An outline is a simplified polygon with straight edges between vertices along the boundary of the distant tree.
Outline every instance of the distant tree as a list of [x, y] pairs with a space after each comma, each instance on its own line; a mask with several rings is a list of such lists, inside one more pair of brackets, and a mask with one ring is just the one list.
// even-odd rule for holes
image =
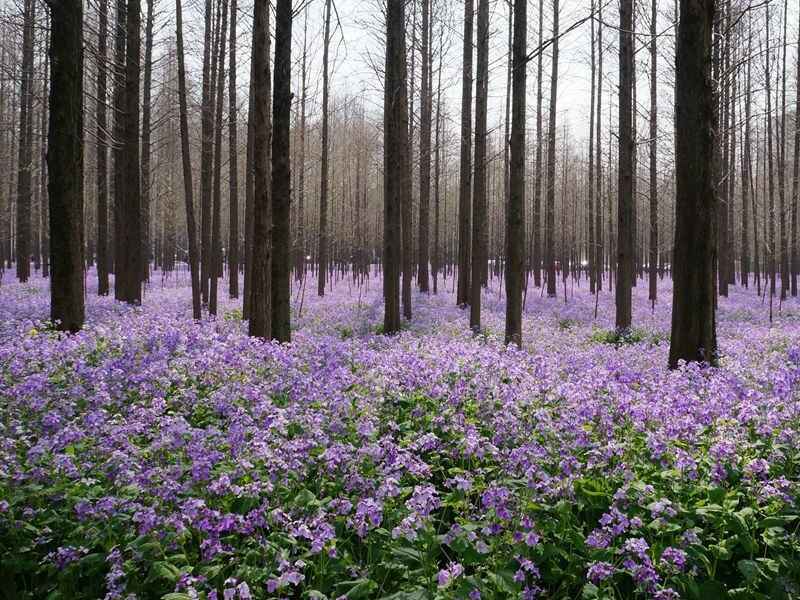
[[510, 147], [510, 193], [506, 219], [506, 264], [505, 273], [507, 301], [506, 310], [505, 342], [522, 346], [522, 299], [524, 268], [525, 197], [525, 102], [527, 57], [526, 52], [527, 22], [527, 0], [514, 0], [514, 30], [512, 56], [513, 82], [512, 99], [512, 117]]
[[629, 330], [631, 326], [631, 290], [633, 275], [633, 244], [634, 238], [633, 207], [634, 145], [632, 123], [632, 92], [634, 61], [633, 56], [633, 0], [620, 0], [619, 78], [620, 82], [619, 101], [619, 159], [618, 208], [617, 275], [615, 292], [616, 308], [616, 328], [620, 333]]
[[50, 258], [51, 266], [51, 318], [63, 331], [78, 331], [84, 323], [84, 288], [83, 159], [83, 6], [81, 0], [47, 0], [51, 15], [50, 34], [50, 56], [51, 60], [47, 166], [48, 172]]
[[292, 0], [276, 0], [275, 52], [272, 150], [272, 235], [273, 253], [271, 267], [271, 332], [273, 339], [282, 342], [290, 342], [290, 301], [291, 289], [290, 282], [292, 250], [290, 227], [291, 186], [290, 153], [290, 130], [292, 95], [291, 82], [292, 4]]
[[405, 37], [405, 13], [404, 0], [387, 0], [386, 21], [386, 47], [384, 103], [384, 240], [383, 263], [384, 334], [394, 334], [400, 330], [400, 281], [402, 242], [401, 234], [402, 208], [410, 192], [409, 164], [406, 48]]
[[711, 73], [712, 31], [715, 12], [715, 0], [681, 0], [676, 57], [676, 152], [676, 223], [673, 265], [673, 306], [669, 366], [676, 369], [680, 360], [717, 363], [717, 346], [715, 312], [715, 230], [717, 195], [712, 162], [715, 141], [714, 124], [715, 101]]
[[432, 118], [431, 65], [432, 57], [430, 39], [430, 0], [422, 0], [421, 79], [420, 135], [419, 152], [420, 161], [419, 182], [418, 259], [417, 279], [420, 292], [427, 293], [429, 290], [429, 265], [430, 259], [429, 250], [431, 171], [431, 140]]

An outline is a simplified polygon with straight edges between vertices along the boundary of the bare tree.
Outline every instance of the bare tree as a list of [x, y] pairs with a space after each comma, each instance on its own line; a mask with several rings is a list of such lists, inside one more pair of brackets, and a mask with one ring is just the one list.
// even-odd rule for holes
[[417, 278], [420, 291], [425, 293], [429, 292], [429, 262], [430, 198], [432, 105], [431, 81], [430, 74], [432, 56], [430, 46], [430, 0], [422, 0], [422, 13], [421, 68], [420, 137], [419, 152], [420, 159], [418, 241], [419, 246]]
[[633, 20], [633, 0], [620, 0], [619, 78], [620, 82], [619, 103], [619, 153], [618, 208], [617, 275], [615, 292], [616, 314], [616, 328], [619, 333], [627, 332], [631, 326], [631, 290], [633, 275], [633, 244], [634, 240], [633, 223], [633, 207], [634, 145], [632, 125], [632, 89], [634, 64], [632, 24]]
[[108, 12], [108, 0], [99, 0], [99, 22], [97, 56], [97, 96], [96, 115], [97, 127], [96, 132], [97, 140], [96, 149], [97, 153], [96, 166], [97, 222], [97, 260], [98, 294], [102, 296], [109, 295], [108, 206], [108, 156], [107, 129], [108, 125], [106, 108], [107, 92]]
[[239, 292], [239, 219], [238, 188], [237, 107], [236, 76], [237, 63], [236, 57], [238, 8], [236, 0], [231, 0], [230, 7], [229, 89], [229, 219], [228, 261], [229, 283], [229, 298], [238, 298]]
[[319, 234], [318, 245], [318, 296], [324, 296], [325, 286], [328, 270], [328, 216], [329, 152], [329, 49], [330, 41], [331, 0], [326, 0], [325, 7], [325, 25], [323, 45], [323, 79], [322, 102], [322, 142], [320, 176]]
[[547, 270], [547, 291], [548, 297], [556, 297], [556, 273], [554, 240], [555, 232], [555, 186], [556, 136], [558, 64], [559, 58], [559, 0], [554, 0], [553, 7], [552, 57], [548, 137], [546, 214], [545, 225], [545, 266]]
[[470, 293], [471, 211], [471, 137], [473, 69], [472, 63], [473, 31], [473, 0], [464, 0], [464, 26], [461, 109], [461, 136], [458, 223], [458, 276], [457, 303], [460, 307], [468, 304]]

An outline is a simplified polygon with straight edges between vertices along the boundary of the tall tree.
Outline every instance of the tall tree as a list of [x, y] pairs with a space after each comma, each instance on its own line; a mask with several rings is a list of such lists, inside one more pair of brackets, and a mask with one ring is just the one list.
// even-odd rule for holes
[[658, 109], [657, 98], [657, 0], [651, 0], [650, 29], [650, 126], [649, 135], [650, 165], [649, 198], [650, 208], [649, 212], [650, 222], [648, 267], [649, 267], [649, 298], [654, 308], [657, 297], [658, 233], [657, 161], [657, 137], [658, 133], [657, 122]]
[[591, 6], [592, 18], [590, 24], [590, 107], [588, 165], [588, 198], [587, 202], [588, 222], [588, 264], [590, 293], [594, 294], [596, 290], [596, 279], [597, 269], [595, 263], [595, 235], [594, 224], [595, 216], [594, 195], [595, 191], [594, 176], [594, 144], [595, 122], [595, 92], [596, 72], [595, 31], [595, 20], [594, 16], [595, 8], [594, 0], [592, 0]]
[[616, 328], [619, 333], [629, 331], [631, 324], [631, 290], [633, 275], [633, 246], [634, 238], [633, 207], [634, 145], [632, 125], [632, 92], [634, 61], [632, 24], [633, 20], [633, 0], [620, 0], [619, 75], [620, 84], [619, 99], [619, 149], [617, 241], [617, 273], [615, 293], [616, 315]]
[[788, 47], [788, 38], [787, 34], [788, 22], [788, 0], [785, 0], [783, 14], [782, 61], [781, 86], [781, 103], [780, 126], [778, 134], [778, 154], [777, 158], [779, 202], [780, 248], [779, 247], [781, 283], [780, 297], [785, 300], [790, 282], [788, 241], [787, 237], [785, 175], [786, 167], [785, 163], [786, 147], [786, 62]]
[[238, 11], [237, 0], [231, 0], [230, 5], [229, 89], [229, 123], [229, 228], [228, 251], [229, 298], [238, 298], [239, 292], [239, 219], [238, 188], [237, 108], [236, 75], [237, 63], [236, 59]]
[[20, 94], [17, 193], [16, 241], [17, 277], [23, 283], [27, 281], [30, 275], [30, 261], [32, 250], [32, 228], [31, 215], [32, 193], [33, 100], [34, 42], [35, 8], [35, 0], [24, 0], [23, 35]]
[[527, 0], [514, 0], [514, 33], [512, 54], [513, 76], [512, 121], [510, 144], [510, 192], [506, 220], [506, 268], [505, 272], [507, 300], [506, 313], [505, 341], [522, 347], [522, 300], [524, 265], [525, 197], [525, 106], [526, 74]]
[[188, 252], [192, 297], [193, 318], [198, 321], [201, 317], [201, 299], [197, 231], [194, 204], [190, 142], [189, 144], [187, 98], [181, 0], [175, 0], [176, 16], [176, 35], [178, 74], [179, 113], [182, 163], [184, 186], [184, 195], [187, 229]]
[[545, 266], [547, 270], [547, 291], [548, 297], [556, 297], [556, 275], [554, 239], [555, 235], [555, 204], [556, 134], [558, 66], [559, 58], [559, 0], [553, 0], [553, 22], [551, 78], [548, 137], [547, 176], [547, 191], [545, 229]]
[[154, 0], [146, 0], [147, 8], [145, 31], [145, 48], [142, 105], [141, 173], [141, 276], [143, 281], [147, 281], [149, 277], [150, 239], [149, 233], [150, 229], [149, 219], [151, 200], [151, 103], [153, 38], [154, 18]]
[[213, 100], [214, 80], [212, 72], [212, 63], [214, 62], [213, 45], [212, 0], [205, 0], [204, 33], [201, 111], [201, 162], [200, 167], [201, 255], [201, 296], [204, 304], [208, 304], [209, 292], [211, 257], [212, 197], [213, 137]]
[[78, 331], [84, 323], [84, 283], [83, 166], [83, 9], [81, 0], [47, 0], [51, 15], [50, 38], [50, 114], [48, 130], [48, 177], [51, 280], [51, 318], [63, 331]]
[[473, 0], [464, 0], [464, 28], [462, 74], [461, 122], [459, 196], [458, 211], [458, 272], [457, 303], [460, 307], [469, 303], [470, 291], [471, 211], [471, 146], [473, 66], [473, 15], [474, 9]]
[[106, 109], [107, 91], [108, 13], [108, 0], [99, 0], [99, 22], [97, 56], [97, 93], [96, 116], [97, 125], [96, 134], [97, 139], [96, 178], [97, 212], [97, 260], [98, 294], [102, 296], [108, 295], [109, 291], [108, 220], [108, 170], [107, 113]]
[[119, 253], [116, 258], [115, 294], [118, 299], [130, 304], [141, 304], [141, 278], [142, 266], [140, 171], [140, 130], [139, 126], [140, 100], [140, 0], [127, 0], [125, 71], [125, 100], [123, 124], [123, 154], [124, 176], [120, 217], [123, 221], [118, 229], [122, 238], [118, 248]]
[[420, 137], [419, 150], [420, 155], [418, 241], [419, 246], [417, 275], [419, 290], [425, 293], [429, 292], [429, 253], [431, 166], [432, 97], [430, 72], [432, 59], [430, 41], [430, 0], [422, 0], [421, 77]]
[[[115, 17], [114, 76], [113, 142], [114, 142], [112, 153], [114, 202], [113, 213], [113, 258], [111, 262], [115, 276], [118, 271], [118, 262], [123, 252], [122, 246], [124, 242], [124, 229], [126, 222], [124, 217], [125, 201], [125, 159], [123, 149], [124, 135], [126, 79], [125, 70], [127, 0], [116, 0]], [[115, 283], [115, 299], [120, 300], [120, 289]]]
[[773, 122], [771, 80], [770, 23], [769, 3], [766, 7], [766, 42], [765, 65], [766, 94], [767, 156], [767, 163], [768, 205], [769, 217], [767, 234], [768, 242], [768, 272], [770, 279], [770, 298], [776, 294], [776, 264], [774, 182], [774, 168], [773, 163], [774, 159], [773, 146]]
[[329, 63], [330, 30], [331, 10], [331, 0], [326, 0], [325, 7], [325, 19], [323, 47], [323, 79], [322, 102], [322, 127], [321, 131], [322, 139], [320, 178], [319, 230], [318, 249], [318, 296], [324, 296], [328, 269], [328, 209], [329, 159], [329, 86], [330, 82]]
[[673, 304], [669, 366], [675, 369], [680, 361], [706, 361], [712, 364], [717, 363], [717, 347], [715, 313], [715, 229], [717, 194], [712, 163], [714, 139], [714, 96], [711, 68], [712, 30], [715, 11], [715, 0], [681, 0], [676, 59], [676, 151], [676, 225], [673, 264]]
[[604, 267], [603, 224], [603, 197], [602, 142], [602, 108], [603, 86], [603, 25], [602, 0], [598, 4], [597, 26], [598, 44], [597, 100], [596, 115], [596, 156], [595, 160], [596, 176], [596, 200], [595, 223], [595, 242], [596, 288], [597, 293], [602, 290]]
[[292, 250], [290, 229], [291, 181], [290, 161], [290, 126], [292, 97], [291, 82], [292, 4], [292, 0], [277, 0], [276, 5], [275, 51], [272, 153], [272, 214], [273, 222], [272, 233], [273, 253], [271, 267], [271, 331], [273, 339], [282, 342], [290, 342], [290, 281]]
[[796, 92], [794, 140], [793, 184], [791, 206], [791, 246], [790, 250], [791, 260], [791, 296], [797, 296], [798, 292], [797, 280], [800, 269], [800, 258], [798, 254], [798, 202], [800, 202], [800, 124], [798, 124], [798, 116], [800, 116], [800, 12], [798, 12], [798, 29], [796, 65], [797, 69], [795, 81]]
[[250, 295], [249, 335], [266, 339], [271, 339], [270, 283], [271, 279], [271, 241], [270, 237], [271, 215], [269, 180], [269, 155], [268, 148], [270, 136], [269, 101], [270, 94], [269, 69], [269, 0], [256, 0], [253, 13], [253, 74], [254, 78], [253, 99], [254, 110], [252, 123], [253, 129], [253, 213], [252, 264], [249, 269], [252, 280]]
[[542, 152], [543, 136], [542, 117], [543, 95], [542, 89], [543, 71], [543, 41], [544, 19], [544, 0], [539, 0], [538, 12], [539, 14], [538, 37], [537, 78], [536, 113], [536, 140], [534, 186], [533, 221], [532, 227], [533, 231], [533, 266], [534, 284], [537, 288], [541, 286], [542, 249], [541, 236], [541, 206], [542, 184]]
[[410, 191], [409, 164], [406, 49], [405, 36], [405, 0], [387, 0], [386, 21], [386, 41], [384, 107], [384, 237], [383, 260], [384, 334], [394, 334], [400, 330], [400, 281], [402, 242], [401, 226], [402, 218], [402, 205], [407, 202], [407, 197]]
[[483, 270], [487, 260], [487, 229], [486, 225], [487, 209], [487, 116], [488, 94], [489, 32], [489, 0], [478, 0], [477, 36], [477, 66], [476, 79], [474, 176], [472, 228], [472, 262], [470, 308], [470, 327], [476, 333], [481, 331], [481, 293], [483, 285]]

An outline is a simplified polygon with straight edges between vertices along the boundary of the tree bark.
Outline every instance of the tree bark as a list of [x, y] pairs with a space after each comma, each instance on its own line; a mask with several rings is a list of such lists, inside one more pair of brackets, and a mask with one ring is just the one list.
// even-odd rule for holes
[[527, 0], [514, 0], [514, 31], [512, 55], [513, 68], [512, 122], [510, 144], [510, 193], [506, 218], [506, 265], [505, 269], [506, 291], [506, 313], [505, 342], [522, 346], [522, 296], [524, 269], [525, 191], [525, 106], [526, 74]]
[[657, 184], [657, 138], [658, 134], [657, 119], [658, 112], [657, 97], [657, 0], [651, 0], [650, 42], [650, 115], [649, 145], [650, 155], [650, 180], [649, 195], [650, 209], [649, 256], [648, 260], [649, 280], [649, 298], [654, 308], [657, 298], [657, 274], [658, 252], [658, 207]]
[[238, 10], [237, 0], [231, 0], [230, 7], [230, 37], [229, 60], [229, 213], [228, 264], [229, 288], [229, 297], [234, 299], [239, 297], [239, 219], [238, 186], [237, 107], [236, 76], [237, 63], [236, 58]]
[[619, 72], [620, 87], [619, 98], [619, 151], [617, 238], [617, 275], [615, 291], [616, 328], [619, 333], [628, 332], [631, 326], [631, 290], [633, 275], [633, 244], [634, 240], [633, 221], [633, 186], [634, 144], [632, 126], [632, 89], [634, 64], [632, 27], [633, 15], [633, 0], [621, 0], [620, 7]]
[[271, 267], [271, 332], [273, 339], [282, 342], [290, 342], [290, 282], [292, 249], [290, 229], [291, 188], [290, 151], [290, 129], [292, 94], [291, 83], [292, 0], [277, 0], [276, 8], [275, 52], [272, 153], [272, 233], [273, 253]]
[[142, 243], [141, 258], [141, 273], [142, 281], [149, 281], [150, 252], [151, 246], [149, 237], [150, 231], [150, 225], [149, 221], [151, 198], [151, 99], [152, 69], [153, 30], [154, 24], [153, 0], [146, 0], [147, 4], [144, 69], [142, 106], [141, 179], [141, 239]]
[[547, 295], [552, 298], [556, 297], [557, 289], [554, 240], [555, 232], [555, 202], [556, 120], [557, 115], [556, 111], [559, 49], [559, 0], [554, 0], [552, 57], [548, 139], [547, 176], [546, 218], [545, 229], [545, 264], [547, 271]]
[[419, 290], [424, 293], [429, 292], [429, 252], [431, 165], [432, 96], [430, 72], [432, 60], [430, 46], [430, 0], [422, 0], [422, 8], [421, 73], [420, 132], [419, 218], [418, 223], [418, 265], [417, 278]]
[[323, 56], [322, 142], [320, 193], [318, 255], [318, 296], [324, 296], [328, 269], [328, 197], [329, 141], [329, 59], [331, 0], [326, 0], [325, 9], [325, 20]]
[[680, 361], [704, 361], [717, 364], [717, 347], [715, 313], [715, 227], [717, 194], [712, 163], [714, 139], [714, 95], [711, 76], [712, 29], [715, 9], [715, 0], [681, 0], [676, 63], [677, 154], [676, 171], [676, 226], [673, 265], [673, 305], [669, 367], [676, 368]]
[[108, 141], [107, 130], [108, 126], [106, 106], [107, 94], [108, 10], [108, 0], [99, 0], [99, 25], [97, 55], [97, 127], [96, 134], [97, 138], [96, 181], [97, 207], [97, 260], [98, 294], [102, 296], [108, 295], [109, 291], [108, 221]]
[[20, 100], [17, 191], [16, 242], [16, 268], [18, 280], [23, 283], [27, 281], [30, 275], [30, 268], [32, 228], [31, 215], [32, 193], [32, 132], [33, 112], [32, 108], [33, 86], [35, 0], [25, 0], [24, 5]]
[[462, 307], [469, 303], [470, 290], [471, 212], [471, 139], [473, 68], [472, 64], [473, 28], [473, 15], [474, 9], [473, 0], [464, 0], [464, 30], [462, 76], [460, 170], [458, 214], [458, 273], [457, 304]]
[[533, 266], [534, 284], [537, 288], [541, 287], [542, 254], [541, 229], [542, 166], [542, 140], [543, 136], [542, 117], [543, 94], [542, 90], [543, 72], [543, 40], [544, 18], [544, 0], [539, 0], [538, 48], [540, 49], [537, 60], [536, 133], [534, 188], [533, 221], [532, 227], [533, 231]]
[[51, 284], [51, 318], [62, 331], [78, 331], [84, 323], [84, 286], [83, 171], [83, 9], [81, 0], [48, 0], [51, 18], [50, 37], [50, 114], [48, 130], [48, 176]]

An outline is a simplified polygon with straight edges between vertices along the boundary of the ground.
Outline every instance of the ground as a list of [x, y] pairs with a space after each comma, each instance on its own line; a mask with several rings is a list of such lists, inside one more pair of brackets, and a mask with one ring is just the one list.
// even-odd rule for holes
[[399, 337], [381, 336], [382, 300], [379, 274], [360, 285], [345, 277], [320, 299], [313, 278], [293, 289], [293, 344], [285, 346], [248, 339], [237, 301], [223, 300], [218, 320], [191, 321], [187, 273], [151, 276], [141, 309], [96, 296], [95, 273], [87, 272], [87, 327], [78, 335], [61, 336], [48, 327], [48, 282], [39, 278], [20, 286], [7, 273], [0, 287], [0, 598], [209, 598], [566, 598], [800, 598], [800, 483], [800, 301], [775, 302], [770, 323], [769, 300], [735, 286], [720, 302], [718, 318], [722, 368], [667, 369], [671, 287], [665, 278], [653, 311], [644, 281], [634, 290], [634, 333], [625, 341], [612, 337], [613, 295], [604, 289], [597, 310], [585, 283], [567, 282], [567, 298], [547, 299], [533, 286], [527, 291], [522, 350], [502, 346], [504, 303], [499, 279], [492, 279], [484, 297], [485, 336], [470, 335], [467, 312], [455, 307], [452, 277], [440, 283], [439, 295], [414, 295], [414, 318]]

